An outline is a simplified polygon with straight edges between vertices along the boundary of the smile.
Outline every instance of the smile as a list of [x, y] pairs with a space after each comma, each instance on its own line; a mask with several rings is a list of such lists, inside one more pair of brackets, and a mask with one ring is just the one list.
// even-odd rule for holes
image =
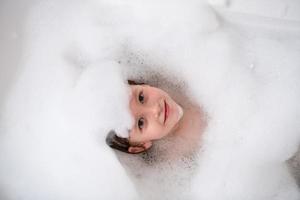
[[165, 113], [164, 123], [164, 125], [168, 117], [169, 112], [167, 111], [169, 111], [168, 104], [167, 105], [166, 101], [164, 101], [164, 115]]

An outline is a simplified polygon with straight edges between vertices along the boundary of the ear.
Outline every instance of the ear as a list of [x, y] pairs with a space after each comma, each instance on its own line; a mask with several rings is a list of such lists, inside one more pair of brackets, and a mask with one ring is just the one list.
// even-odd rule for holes
[[142, 144], [139, 146], [131, 146], [128, 148], [128, 152], [131, 153], [135, 154], [143, 152], [150, 148], [152, 146], [152, 142], [151, 141], [147, 141], [149, 142], [146, 142]]
[[148, 150], [152, 145], [152, 141], [147, 141], [149, 142], [145, 142], [143, 145], [143, 147], [146, 149], [144, 150]]

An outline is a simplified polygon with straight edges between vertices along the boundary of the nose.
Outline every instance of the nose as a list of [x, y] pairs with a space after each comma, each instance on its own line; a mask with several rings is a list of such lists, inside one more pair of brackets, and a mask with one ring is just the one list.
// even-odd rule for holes
[[158, 119], [160, 115], [162, 112], [162, 105], [161, 107], [160, 103], [155, 103], [157, 104], [146, 106], [148, 107], [145, 107], [144, 111], [146, 115], [150, 115], [156, 119]]

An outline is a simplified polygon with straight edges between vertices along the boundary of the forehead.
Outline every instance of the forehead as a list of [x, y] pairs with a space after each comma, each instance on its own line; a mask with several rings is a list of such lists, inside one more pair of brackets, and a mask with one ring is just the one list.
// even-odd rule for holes
[[148, 85], [142, 84], [144, 85], [130, 85], [131, 90], [132, 94], [136, 93], [135, 94], [141, 90], [142, 90], [148, 94], [155, 95], [163, 95], [165, 92], [162, 90], [156, 87], [155, 87]]
[[142, 88], [151, 87], [148, 85], [130, 85], [131, 90], [133, 91], [133, 90]]
[[144, 87], [142, 87], [139, 85], [130, 85], [130, 89], [131, 93], [130, 91], [129, 107], [130, 115], [132, 118], [132, 124], [130, 130], [128, 131], [130, 136], [131, 135], [133, 131], [137, 131], [135, 130], [136, 126], [136, 118], [134, 110], [136, 109], [138, 101], [137, 94], [138, 96], [138, 91], [139, 91]]

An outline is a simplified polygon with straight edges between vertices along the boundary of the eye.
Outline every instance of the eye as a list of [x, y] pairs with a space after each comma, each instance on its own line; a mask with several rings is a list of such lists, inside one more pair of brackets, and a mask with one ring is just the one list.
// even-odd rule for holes
[[143, 91], [141, 91], [138, 96], [138, 99], [140, 103], [144, 103], [144, 96]]
[[142, 130], [142, 129], [144, 125], [144, 118], [141, 117], [141, 119], [140, 117], [137, 124], [139, 129]]

